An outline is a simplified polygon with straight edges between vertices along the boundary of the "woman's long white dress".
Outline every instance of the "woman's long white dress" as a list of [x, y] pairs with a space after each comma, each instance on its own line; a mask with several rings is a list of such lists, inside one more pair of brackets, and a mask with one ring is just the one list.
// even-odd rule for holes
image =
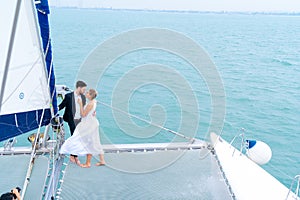
[[61, 148], [60, 153], [63, 154], [71, 154], [75, 155], [82, 156], [89, 154], [97, 155], [102, 154], [103, 154], [103, 150], [100, 142], [99, 131], [99, 123], [95, 116], [93, 116], [94, 111], [95, 113], [96, 107], [96, 100], [93, 100], [94, 104], [93, 107], [88, 114], [84, 117], [83, 117], [81, 121], [77, 126], [75, 130], [73, 135], [65, 141]]

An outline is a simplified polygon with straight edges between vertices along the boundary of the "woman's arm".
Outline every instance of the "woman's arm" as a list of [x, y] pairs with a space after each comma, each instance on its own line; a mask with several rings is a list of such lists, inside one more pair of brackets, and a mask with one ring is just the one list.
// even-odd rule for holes
[[80, 113], [82, 117], [85, 117], [93, 107], [93, 102], [92, 101], [88, 103], [88, 104], [84, 110], [81, 99], [78, 99], [78, 102], [80, 106]]

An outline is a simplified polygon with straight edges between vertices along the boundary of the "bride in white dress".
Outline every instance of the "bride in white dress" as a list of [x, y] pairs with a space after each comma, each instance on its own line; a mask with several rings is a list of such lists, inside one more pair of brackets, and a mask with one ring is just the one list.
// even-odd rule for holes
[[100, 162], [96, 163], [96, 167], [97, 166], [105, 165], [104, 157], [104, 153], [100, 142], [99, 131], [99, 123], [97, 119], [94, 115], [96, 108], [97, 103], [95, 99], [98, 93], [93, 89], [91, 89], [87, 92], [86, 97], [90, 101], [84, 108], [80, 99], [78, 101], [80, 108], [80, 113], [82, 117], [81, 122], [77, 126], [72, 137], [68, 138], [62, 146], [60, 152], [62, 154], [71, 154], [81, 156], [87, 156], [86, 163], [84, 164], [80, 164], [80, 166], [86, 168], [91, 166], [91, 161], [92, 155], [100, 155]]

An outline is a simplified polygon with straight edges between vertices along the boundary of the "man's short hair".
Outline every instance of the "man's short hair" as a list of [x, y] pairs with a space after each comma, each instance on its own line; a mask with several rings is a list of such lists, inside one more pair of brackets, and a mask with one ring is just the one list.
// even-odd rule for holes
[[88, 85], [83, 81], [80, 80], [76, 82], [76, 88], [81, 87], [85, 87]]

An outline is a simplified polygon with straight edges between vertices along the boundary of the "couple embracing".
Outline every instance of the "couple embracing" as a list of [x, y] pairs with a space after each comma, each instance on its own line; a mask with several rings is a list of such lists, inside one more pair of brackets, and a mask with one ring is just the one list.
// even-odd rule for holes
[[[61, 148], [60, 153], [63, 154], [70, 154], [70, 161], [77, 164], [82, 167], [87, 168], [91, 166], [91, 161], [92, 155], [100, 155], [100, 161], [95, 165], [98, 166], [105, 165], [104, 157], [104, 153], [100, 142], [99, 129], [99, 123], [95, 115], [97, 103], [95, 97], [96, 99], [97, 94], [96, 90], [90, 89], [84, 94], [87, 86], [85, 82], [81, 81], [77, 81], [75, 91], [70, 93], [66, 94], [64, 99], [59, 106], [59, 110], [65, 108], [63, 118], [68, 124], [70, 129], [71, 137], [67, 139]], [[86, 164], [80, 164], [78, 156], [86, 156]], [[88, 102], [85, 100], [88, 99]]]

